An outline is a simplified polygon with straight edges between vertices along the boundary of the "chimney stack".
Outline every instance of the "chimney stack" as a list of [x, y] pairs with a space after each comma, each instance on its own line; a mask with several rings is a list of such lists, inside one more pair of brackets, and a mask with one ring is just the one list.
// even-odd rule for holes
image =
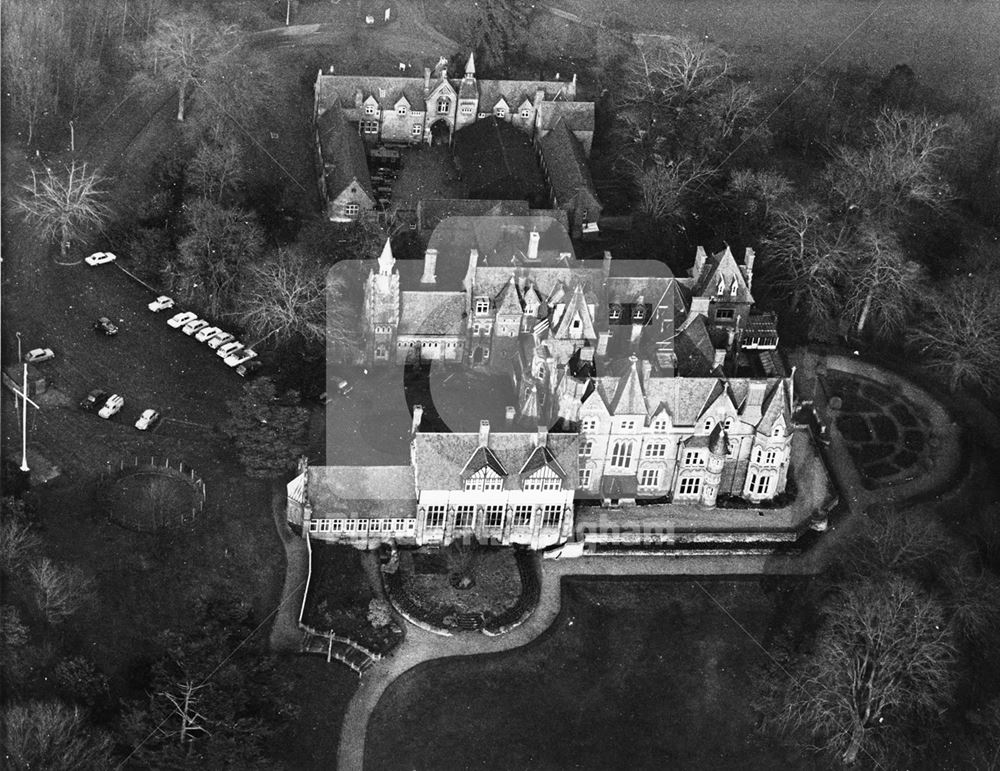
[[605, 249], [603, 259], [603, 273], [605, 279], [609, 278], [611, 270], [612, 260], [612, 253]]
[[428, 248], [425, 253], [425, 261], [423, 274], [421, 280], [421, 284], [432, 284], [436, 283], [436, 261], [438, 253], [437, 249], [433, 248]]
[[488, 446], [488, 443], [490, 431], [490, 424], [488, 420], [480, 420], [479, 439], [479, 446], [484, 447]]
[[512, 426], [516, 416], [516, 411], [514, 406], [507, 406], [505, 412], [505, 424], [508, 428]]
[[431, 68], [425, 66], [424, 71], [424, 87], [425, 95], [429, 93], [430, 87]]
[[707, 259], [707, 255], [704, 247], [699, 245], [697, 248], [696, 252], [694, 265], [692, 271], [692, 276], [697, 282], [702, 272]]
[[537, 260], [538, 258], [540, 235], [537, 230], [533, 229], [529, 234], [529, 242], [527, 255], [527, 259], [531, 261]]
[[411, 432], [414, 434], [418, 432], [422, 418], [423, 412], [423, 406], [418, 404], [414, 406], [412, 416], [412, 425]]
[[467, 272], [463, 280], [463, 286], [466, 292], [471, 292], [474, 284], [475, 274], [479, 257], [478, 250], [473, 247], [470, 251]]
[[543, 425], [539, 425], [537, 428], [536, 445], [541, 447], [545, 447], [547, 442], [547, 433], [548, 435], [547, 427]]

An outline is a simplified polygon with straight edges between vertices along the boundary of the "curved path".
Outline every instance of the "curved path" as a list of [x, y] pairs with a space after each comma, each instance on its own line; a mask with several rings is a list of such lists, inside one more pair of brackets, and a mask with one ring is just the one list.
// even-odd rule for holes
[[[845, 442], [832, 427], [830, 446], [821, 450], [847, 510], [807, 554], [796, 556], [785, 555], [611, 556], [541, 561], [541, 593], [538, 607], [525, 623], [503, 636], [490, 637], [477, 633], [461, 633], [445, 638], [408, 624], [406, 638], [400, 646], [361, 677], [359, 686], [347, 708], [340, 736], [337, 766], [341, 771], [361, 771], [364, 767], [364, 748], [369, 718], [386, 688], [397, 678], [421, 662], [439, 658], [506, 651], [530, 643], [552, 624], [560, 610], [562, 576], [579, 575], [698, 575], [811, 574], [820, 571], [837, 544], [849, 535], [857, 518], [868, 506], [891, 499], [900, 502], [948, 488], [961, 468], [961, 449], [958, 428], [944, 408], [925, 392], [893, 374], [855, 360], [838, 357], [819, 357], [799, 350], [792, 356], [797, 366], [796, 387], [805, 399], [813, 394], [817, 364], [878, 380], [888, 379], [910, 399], [927, 410], [936, 442], [933, 468], [916, 480], [892, 487], [891, 491], [865, 489], [848, 453]], [[279, 495], [275, 500], [275, 516], [288, 550], [288, 579], [293, 587], [303, 569], [291, 566], [305, 560], [305, 550], [279, 520], [283, 509]], [[288, 639], [296, 619], [289, 612], [280, 619], [286, 630], [272, 633], [272, 642]], [[825, 416], [826, 406], [821, 387], [815, 387], [817, 408]]]

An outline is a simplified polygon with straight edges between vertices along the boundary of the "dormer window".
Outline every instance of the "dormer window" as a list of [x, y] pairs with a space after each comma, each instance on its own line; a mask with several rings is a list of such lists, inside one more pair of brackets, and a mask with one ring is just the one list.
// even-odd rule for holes
[[520, 117], [523, 119], [528, 119], [530, 116], [530, 109], [526, 107], [521, 109], [520, 113]]
[[505, 119], [506, 115], [506, 109], [502, 107], [497, 107], [494, 112], [494, 116], [500, 119]]
[[483, 468], [465, 480], [465, 491], [497, 491], [503, 489], [503, 478], [490, 468]]
[[376, 104], [370, 101], [365, 104], [365, 115], [374, 115], [376, 112]]
[[737, 297], [738, 289], [738, 283], [736, 277], [734, 276], [731, 283], [730, 290], [730, 295], [733, 300]]
[[772, 437], [782, 437], [782, 428], [780, 425], [776, 425], [772, 431]]
[[488, 314], [490, 305], [488, 297], [477, 297], [475, 301], [475, 313], [478, 315]]
[[550, 467], [544, 467], [522, 479], [522, 489], [532, 491], [537, 491], [541, 490], [545, 491], [560, 490], [562, 487], [562, 480]]
[[703, 430], [706, 432], [710, 432], [714, 426], [714, 421], [710, 418], [706, 419], [703, 425]]
[[720, 275], [718, 279], [717, 290], [717, 294], [721, 296], [725, 293], [725, 282], [723, 276]]
[[669, 421], [664, 418], [658, 418], [653, 421], [652, 426], [653, 431], [659, 433], [668, 431], [669, 425]]
[[732, 428], [733, 422], [733, 417], [727, 417], [724, 422], [724, 430], [728, 431]]
[[450, 101], [447, 97], [442, 97], [437, 100], [437, 114], [446, 114], [450, 112]]
[[406, 104], [397, 104], [396, 110], [397, 116], [405, 117], [408, 113], [408, 108]]
[[644, 306], [640, 305], [636, 306], [633, 312], [633, 319], [637, 321], [643, 321], [645, 314], [645, 310]]
[[609, 319], [613, 321], [621, 318], [621, 307], [617, 305], [611, 305], [609, 309]]

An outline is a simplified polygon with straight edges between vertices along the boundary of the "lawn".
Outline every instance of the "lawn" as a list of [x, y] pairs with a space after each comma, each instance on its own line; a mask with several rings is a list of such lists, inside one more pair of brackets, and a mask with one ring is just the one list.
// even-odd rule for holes
[[383, 696], [369, 723], [366, 747], [367, 769], [613, 769], [770, 769], [816, 768], [815, 760], [794, 754], [754, 731], [755, 713], [749, 679], [765, 656], [757, 642], [767, 646], [769, 634], [788, 612], [791, 585], [766, 587], [754, 582], [707, 580], [701, 583], [671, 580], [606, 581], [575, 579], [564, 582], [562, 612], [553, 627], [528, 646], [502, 654], [431, 661], [395, 680]]

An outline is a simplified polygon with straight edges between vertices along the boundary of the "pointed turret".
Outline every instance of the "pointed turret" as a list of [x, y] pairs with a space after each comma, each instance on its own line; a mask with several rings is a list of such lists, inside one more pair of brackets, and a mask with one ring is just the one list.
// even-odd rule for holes
[[381, 254], [378, 260], [379, 270], [379, 274], [383, 276], [391, 275], [393, 269], [395, 264], [395, 259], [392, 253], [390, 241], [391, 240], [387, 239], [384, 246]]
[[474, 53], [471, 51], [465, 68], [465, 77], [470, 79], [475, 77]]

